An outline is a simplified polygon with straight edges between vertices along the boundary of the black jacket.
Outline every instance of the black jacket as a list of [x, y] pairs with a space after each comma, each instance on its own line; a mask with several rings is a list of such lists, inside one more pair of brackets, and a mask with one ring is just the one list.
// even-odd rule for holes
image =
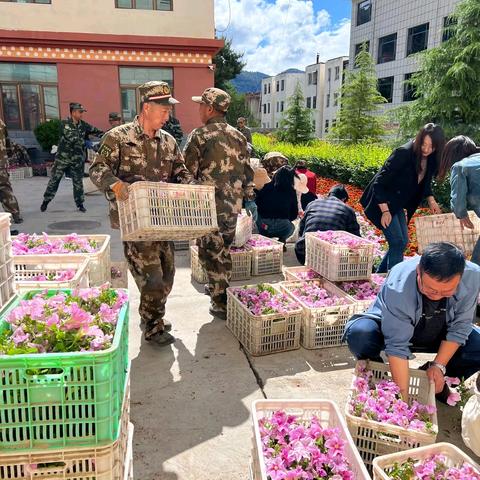
[[256, 203], [258, 208], [258, 213], [261, 218], [268, 219], [287, 219], [291, 221], [295, 220], [298, 215], [298, 205], [296, 191], [292, 188], [285, 191], [276, 188], [273, 181], [264, 186], [260, 191], [257, 191]]
[[424, 198], [432, 195], [431, 182], [437, 171], [436, 152], [432, 153], [427, 159], [427, 169], [423, 180], [418, 184], [418, 176], [416, 170], [416, 157], [413, 150], [413, 140], [394, 150], [366, 188], [360, 200], [368, 219], [381, 230], [381, 212], [378, 204], [387, 202], [391, 214], [394, 215], [403, 209], [407, 209], [407, 217], [409, 221]]

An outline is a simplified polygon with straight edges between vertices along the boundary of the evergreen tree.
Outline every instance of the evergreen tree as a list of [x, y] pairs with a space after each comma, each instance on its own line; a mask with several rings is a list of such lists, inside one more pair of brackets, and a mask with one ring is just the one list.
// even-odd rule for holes
[[277, 137], [282, 141], [285, 141], [294, 144], [308, 143], [313, 138], [313, 127], [310, 109], [304, 108], [305, 100], [300, 85], [297, 83], [294, 93], [288, 100], [288, 107], [280, 123], [280, 129], [277, 133]]
[[379, 105], [387, 101], [378, 91], [378, 83], [373, 61], [364, 43], [361, 50], [355, 59], [355, 69], [346, 73], [346, 78], [341, 90], [341, 104], [339, 113], [336, 119], [336, 125], [330, 129], [330, 137], [342, 140], [347, 143], [356, 143], [364, 141], [377, 141], [385, 132], [383, 125], [384, 119], [379, 113]]
[[457, 6], [451, 20], [448, 33], [449, 39], [438, 46], [423, 53], [420, 59], [421, 70], [408, 81], [415, 92], [415, 100], [397, 110], [397, 117], [400, 122], [402, 134], [411, 136], [424, 124], [432, 121], [441, 125], [449, 137], [460, 134], [470, 135], [480, 141], [480, 2], [476, 0], [465, 0]]
[[215, 67], [215, 87], [225, 90], [227, 89], [227, 83], [238, 75], [246, 64], [242, 62], [243, 55], [234, 51], [231, 45], [232, 43], [230, 39], [223, 38], [224, 42], [224, 46], [222, 48], [216, 55], [213, 60]]
[[245, 98], [245, 94], [239, 93], [233, 85], [229, 82], [226, 87], [226, 91], [230, 94], [231, 98], [230, 106], [226, 116], [228, 123], [236, 128], [238, 117], [244, 117], [247, 121], [247, 126], [252, 127], [257, 126], [252, 114], [247, 106]]

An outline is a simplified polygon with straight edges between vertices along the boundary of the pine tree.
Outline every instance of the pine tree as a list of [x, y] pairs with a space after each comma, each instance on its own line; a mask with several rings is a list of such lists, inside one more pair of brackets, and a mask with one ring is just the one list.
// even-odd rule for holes
[[377, 78], [373, 61], [364, 44], [361, 50], [355, 59], [355, 69], [346, 73], [346, 78], [341, 90], [341, 104], [339, 113], [336, 119], [336, 124], [330, 131], [330, 138], [335, 138], [347, 143], [356, 143], [364, 141], [377, 141], [385, 132], [383, 125], [384, 119], [379, 113], [379, 105], [387, 101], [377, 90]]
[[227, 89], [227, 83], [238, 75], [243, 69], [245, 65], [242, 61], [243, 55], [234, 51], [232, 48], [232, 41], [223, 37], [224, 45], [220, 51], [214, 57], [213, 62], [215, 65], [215, 87], [225, 90]]
[[313, 127], [310, 109], [304, 108], [305, 100], [300, 85], [297, 83], [294, 93], [288, 100], [288, 106], [280, 123], [280, 130], [278, 131], [277, 136], [281, 141], [285, 141], [294, 144], [302, 144], [307, 143], [313, 138]]
[[457, 6], [448, 29], [450, 38], [437, 47], [424, 52], [420, 59], [421, 70], [408, 81], [414, 90], [416, 99], [397, 111], [397, 117], [400, 121], [402, 133], [406, 135], [412, 135], [424, 124], [432, 121], [441, 125], [449, 137], [460, 134], [470, 135], [480, 141], [480, 2], [476, 0], [465, 0]]

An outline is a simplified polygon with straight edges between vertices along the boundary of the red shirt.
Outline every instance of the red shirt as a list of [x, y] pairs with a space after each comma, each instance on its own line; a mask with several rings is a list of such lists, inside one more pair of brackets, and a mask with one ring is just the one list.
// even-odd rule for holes
[[317, 179], [315, 173], [311, 171], [306, 168], [299, 168], [298, 170], [297, 168], [297, 173], [302, 173], [306, 175], [307, 179], [307, 187], [311, 193], [315, 194], [316, 196], [316, 189]]

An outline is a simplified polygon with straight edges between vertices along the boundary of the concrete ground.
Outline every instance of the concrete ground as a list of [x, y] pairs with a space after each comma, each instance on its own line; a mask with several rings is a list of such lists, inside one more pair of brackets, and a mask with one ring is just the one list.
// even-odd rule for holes
[[[136, 479], [149, 480], [247, 480], [252, 440], [250, 409], [253, 400], [265, 398], [323, 398], [333, 400], [343, 412], [346, 401], [354, 361], [345, 347], [310, 351], [304, 349], [257, 358], [249, 357], [220, 320], [214, 319], [208, 314], [209, 299], [202, 292], [203, 286], [191, 282], [189, 252], [181, 251], [176, 254], [177, 271], [174, 288], [167, 304], [167, 316], [173, 325], [173, 333], [177, 339], [173, 347], [159, 348], [145, 343], [142, 339], [137, 311], [139, 298], [138, 290], [130, 277], [129, 285], [131, 306], [130, 317], [130, 356], [132, 361], [131, 382], [131, 419], [135, 426], [134, 447], [134, 471]], [[109, 227], [106, 200], [99, 194], [87, 195], [86, 204], [86, 215], [76, 211], [72, 196], [71, 182], [63, 179], [57, 196], [44, 214], [39, 209], [47, 179], [37, 177], [12, 183], [26, 222], [18, 226], [20, 231], [31, 233], [44, 231], [51, 234], [65, 234], [73, 231], [84, 234], [103, 233], [112, 235], [112, 261], [122, 261], [123, 255], [119, 233]], [[460, 413], [458, 409], [439, 405], [440, 441], [448, 441], [457, 445], [469, 454], [460, 437]], [[296, 265], [291, 245], [285, 259], [286, 265]], [[251, 283], [281, 280], [280, 274], [269, 278], [254, 278]]]

